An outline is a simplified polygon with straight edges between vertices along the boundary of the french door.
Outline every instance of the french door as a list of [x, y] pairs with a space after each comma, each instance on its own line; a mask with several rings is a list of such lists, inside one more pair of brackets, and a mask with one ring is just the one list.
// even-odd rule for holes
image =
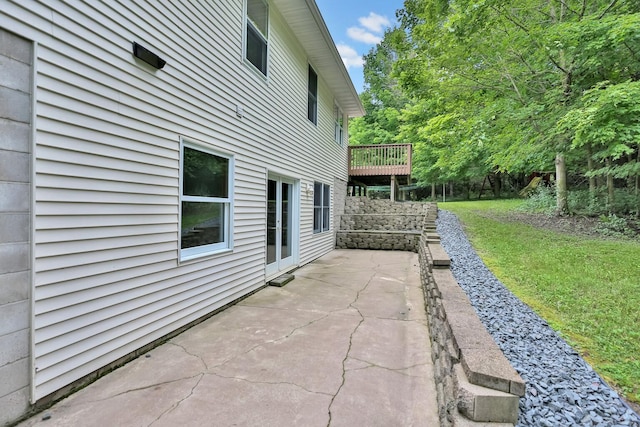
[[274, 277], [277, 273], [286, 270], [295, 265], [297, 259], [298, 225], [297, 211], [298, 199], [298, 187], [295, 180], [270, 174], [268, 178], [267, 205], [267, 224], [266, 273], [267, 279]]

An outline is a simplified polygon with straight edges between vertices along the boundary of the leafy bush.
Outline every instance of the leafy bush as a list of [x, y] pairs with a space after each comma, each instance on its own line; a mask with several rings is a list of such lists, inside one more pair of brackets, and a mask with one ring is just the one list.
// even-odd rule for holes
[[[600, 188], [594, 194], [587, 190], [573, 190], [568, 192], [568, 203], [570, 212], [574, 214], [582, 215], [591, 217], [613, 215], [622, 216], [638, 216], [640, 211], [640, 196], [636, 195], [633, 190], [625, 189], [615, 189], [614, 200], [613, 205], [609, 205], [606, 188]], [[551, 215], [555, 212], [556, 204], [556, 194], [554, 186], [539, 186], [531, 192], [519, 209], [528, 212], [540, 213]]]
[[519, 208], [519, 210], [530, 212], [543, 213], [551, 216], [555, 211], [556, 207], [556, 195], [555, 186], [548, 186], [540, 185], [533, 190], [523, 204]]
[[624, 189], [616, 189], [614, 193], [614, 202], [612, 206], [608, 202], [608, 195], [605, 188], [601, 188], [593, 194], [586, 190], [575, 190], [569, 192], [568, 200], [570, 211], [579, 214], [589, 216], [596, 216], [614, 214], [619, 216], [628, 215], [637, 215], [640, 204], [640, 198], [632, 190]]
[[614, 214], [600, 216], [600, 223], [596, 226], [596, 231], [604, 235], [613, 237], [617, 237], [628, 236], [630, 237], [634, 235], [633, 231], [629, 226], [627, 219], [617, 216]]

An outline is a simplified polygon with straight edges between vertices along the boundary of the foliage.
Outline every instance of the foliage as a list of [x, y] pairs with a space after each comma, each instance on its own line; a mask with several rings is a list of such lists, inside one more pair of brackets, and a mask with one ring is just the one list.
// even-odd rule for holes
[[519, 208], [520, 210], [528, 212], [540, 213], [548, 215], [552, 215], [555, 211], [556, 198], [555, 187], [540, 185], [534, 190]]
[[[593, 193], [586, 190], [574, 190], [569, 192], [568, 197], [569, 211], [574, 215], [580, 215], [594, 217], [598, 216], [602, 217], [606, 217], [610, 215], [627, 216], [637, 216], [640, 203], [640, 196], [630, 191], [620, 189], [615, 192], [615, 201], [613, 205], [607, 205], [607, 193], [600, 191]], [[542, 213], [549, 215], [553, 214], [555, 210], [556, 196], [554, 186], [538, 186], [523, 202], [519, 209], [526, 212]]]
[[[354, 143], [412, 142], [414, 146], [414, 176], [421, 185], [451, 181], [463, 182], [497, 172], [515, 174], [556, 169], [558, 195], [565, 194], [565, 161], [569, 171], [591, 177], [607, 177], [609, 186], [614, 185], [613, 178], [625, 180], [617, 183], [631, 187], [640, 185], [635, 178], [640, 175], [640, 3], [633, 0], [543, 0], [405, 0], [403, 9], [398, 12], [398, 27], [387, 32], [382, 42], [365, 57], [365, 78], [367, 88], [361, 97], [369, 115], [353, 122], [351, 137]], [[563, 212], [569, 211], [566, 197], [559, 197], [556, 208]]]
[[607, 236], [618, 237], [627, 236], [631, 237], [634, 233], [629, 227], [627, 220], [623, 217], [619, 217], [614, 214], [608, 214], [610, 215], [600, 217], [600, 223], [597, 228], [598, 232], [602, 234]]
[[578, 349], [599, 373], [622, 391], [628, 400], [640, 402], [640, 333], [637, 327], [640, 322], [640, 311], [636, 310], [640, 303], [640, 265], [637, 261], [640, 256], [640, 243], [629, 240], [599, 240], [568, 235], [533, 227], [510, 219], [506, 214], [524, 202], [502, 201], [458, 202], [440, 204], [441, 208], [453, 211], [459, 216], [474, 246], [487, 265], [510, 290], [542, 316], [574, 346]]
[[395, 60], [397, 56], [393, 42], [398, 36], [397, 30], [388, 30], [385, 34], [383, 40], [365, 56], [364, 74], [365, 78], [365, 89], [360, 97], [366, 112], [364, 117], [353, 119], [350, 123], [349, 131], [350, 145], [389, 144], [394, 143], [399, 133], [401, 110], [407, 101], [391, 72]]

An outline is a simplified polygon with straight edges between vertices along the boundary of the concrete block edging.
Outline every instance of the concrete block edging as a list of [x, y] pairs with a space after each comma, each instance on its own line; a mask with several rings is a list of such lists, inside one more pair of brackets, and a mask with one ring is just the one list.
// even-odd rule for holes
[[438, 401], [441, 426], [472, 425], [513, 425], [517, 424], [519, 398], [525, 395], [525, 383], [506, 358], [478, 317], [467, 296], [454, 278], [449, 268], [450, 260], [440, 245], [434, 242], [433, 231], [428, 238], [424, 232], [419, 248], [421, 279], [424, 290], [432, 343], [432, 357], [436, 370], [436, 383], [442, 383], [443, 387], [438, 387]]

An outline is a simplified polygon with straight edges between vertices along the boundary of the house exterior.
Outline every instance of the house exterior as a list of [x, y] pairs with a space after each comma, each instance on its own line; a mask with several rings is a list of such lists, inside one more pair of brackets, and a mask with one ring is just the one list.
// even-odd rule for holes
[[122, 362], [159, 339], [206, 316], [262, 286], [271, 279], [330, 251], [335, 245], [334, 216], [342, 212], [347, 183], [347, 118], [365, 113], [314, 0], [38, 1], [0, 1], [0, 409], [0, 424], [20, 418], [34, 403], [50, 400], [109, 365]]

